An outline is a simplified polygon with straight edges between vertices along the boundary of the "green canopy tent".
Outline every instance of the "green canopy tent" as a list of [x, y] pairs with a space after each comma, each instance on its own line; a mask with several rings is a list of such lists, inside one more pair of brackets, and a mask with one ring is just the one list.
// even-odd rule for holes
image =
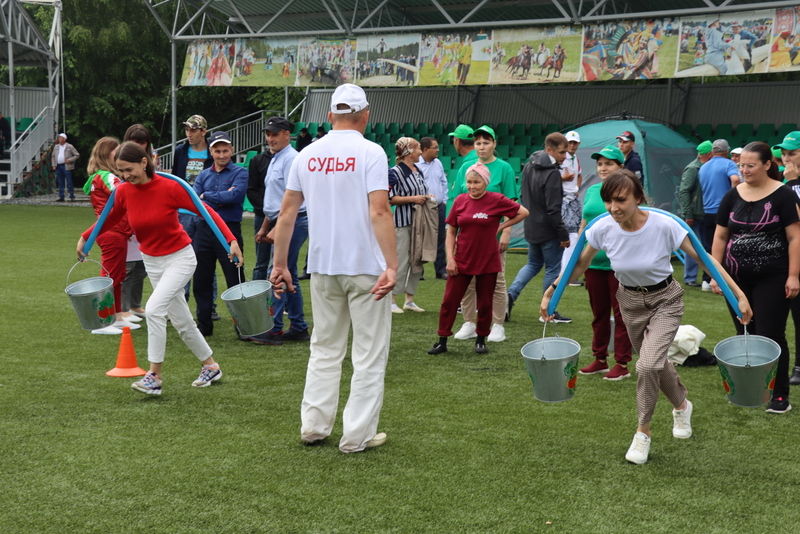
[[[625, 131], [630, 131], [635, 135], [636, 143], [634, 150], [640, 154], [644, 170], [644, 185], [649, 205], [673, 212], [678, 212], [677, 193], [683, 168], [696, 157], [696, 145], [666, 125], [637, 119], [609, 120], [587, 124], [574, 129], [580, 134], [581, 142], [577, 154], [583, 170], [583, 182], [580, 192], [581, 197], [588, 187], [598, 182], [594, 162], [590, 155], [605, 146], [617, 143], [616, 136]], [[523, 222], [512, 228], [511, 249], [527, 250], [527, 243], [524, 238]]]

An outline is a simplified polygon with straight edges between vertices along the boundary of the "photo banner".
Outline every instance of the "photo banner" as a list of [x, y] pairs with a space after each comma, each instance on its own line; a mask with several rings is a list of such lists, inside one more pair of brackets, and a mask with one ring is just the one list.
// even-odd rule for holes
[[376, 87], [536, 84], [582, 81], [603, 81], [735, 75], [800, 70], [800, 7], [671, 18], [623, 20], [589, 24], [544, 26], [471, 32], [401, 33], [360, 36], [356, 38], [254, 38], [198, 40], [188, 45], [181, 79], [182, 86], [266, 86], [331, 87], [347, 82]]

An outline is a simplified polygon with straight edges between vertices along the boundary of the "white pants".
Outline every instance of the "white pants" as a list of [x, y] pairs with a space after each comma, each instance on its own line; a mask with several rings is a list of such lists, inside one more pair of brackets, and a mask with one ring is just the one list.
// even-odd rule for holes
[[351, 359], [353, 368], [349, 398], [343, 411], [343, 434], [338, 447], [343, 452], [357, 452], [363, 450], [367, 442], [376, 435], [383, 399], [384, 381], [391, 331], [391, 298], [387, 296], [377, 302], [369, 291], [377, 280], [376, 276], [325, 275], [314, 273], [311, 279], [313, 330], [310, 342], [310, 355], [301, 410], [301, 438], [306, 441], [314, 441], [330, 436], [336, 415], [343, 358], [346, 354], [348, 335], [352, 323], [353, 335]]
[[212, 356], [212, 350], [198, 329], [184, 296], [184, 288], [192, 277], [197, 263], [193, 249], [190, 245], [167, 256], [151, 256], [142, 254], [147, 273], [153, 287], [153, 291], [146, 304], [146, 318], [148, 330], [148, 360], [153, 363], [163, 363], [166, 344], [166, 326], [168, 318], [186, 345], [201, 362]]

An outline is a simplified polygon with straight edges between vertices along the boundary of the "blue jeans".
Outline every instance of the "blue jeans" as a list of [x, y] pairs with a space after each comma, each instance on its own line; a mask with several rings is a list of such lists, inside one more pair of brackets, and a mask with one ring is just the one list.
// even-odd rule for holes
[[554, 239], [540, 243], [532, 243], [528, 242], [528, 263], [520, 269], [509, 289], [509, 294], [516, 300], [523, 289], [531, 279], [535, 277], [544, 265], [545, 271], [543, 281], [543, 289], [545, 289], [557, 279], [560, 273], [563, 250], [558, 239]]
[[[252, 280], [267, 280], [271, 265], [272, 243], [261, 243], [255, 242], [256, 258], [252, 276]], [[256, 211], [254, 214], [254, 232], [257, 233], [260, 229], [265, 218], [263, 212]]]
[[[687, 254], [685, 255], [684, 276], [684, 282], [696, 282], [699, 267], [696, 261]], [[701, 242], [705, 242], [704, 237], [704, 228], [702, 219], [695, 219], [691, 228], [700, 240]]]
[[66, 168], [65, 164], [58, 164], [56, 167], [56, 179], [59, 199], [65, 199], [65, 187], [69, 195], [70, 199], [74, 201], [74, 192], [72, 175], [72, 171], [67, 169]]
[[283, 330], [283, 313], [285, 307], [288, 312], [288, 316], [291, 323], [291, 330], [296, 331], [306, 330], [308, 326], [304, 318], [303, 299], [298, 277], [297, 265], [299, 253], [308, 236], [308, 219], [305, 214], [297, 217], [288, 252], [287, 265], [292, 277], [292, 281], [295, 287], [295, 293], [284, 293], [281, 299], [273, 298], [273, 318], [274, 326], [272, 331]]

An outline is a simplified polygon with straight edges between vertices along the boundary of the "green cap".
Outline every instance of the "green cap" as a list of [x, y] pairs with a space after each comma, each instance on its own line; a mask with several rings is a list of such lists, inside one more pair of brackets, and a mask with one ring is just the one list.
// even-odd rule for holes
[[713, 145], [711, 141], [707, 140], [697, 145], [696, 150], [698, 154], [703, 155], [708, 154], [712, 152]]
[[495, 131], [491, 127], [487, 125], [484, 125], [474, 130], [473, 135], [478, 132], [483, 132], [488, 134], [493, 138], [491, 139], [496, 140], [496, 136]]
[[596, 160], [602, 157], [611, 160], [617, 161], [620, 165], [624, 165], [625, 161], [625, 157], [621, 150], [615, 145], [608, 145], [599, 151], [592, 154], [591, 158]]
[[782, 143], [772, 147], [773, 149], [794, 150], [800, 149], [800, 131], [792, 131], [785, 136]]
[[772, 155], [777, 159], [781, 159], [783, 155], [782, 154], [782, 149], [776, 146], [772, 148]]
[[471, 127], [465, 124], [461, 124], [456, 127], [454, 131], [449, 133], [448, 135], [460, 139], [472, 139], [474, 131]]

